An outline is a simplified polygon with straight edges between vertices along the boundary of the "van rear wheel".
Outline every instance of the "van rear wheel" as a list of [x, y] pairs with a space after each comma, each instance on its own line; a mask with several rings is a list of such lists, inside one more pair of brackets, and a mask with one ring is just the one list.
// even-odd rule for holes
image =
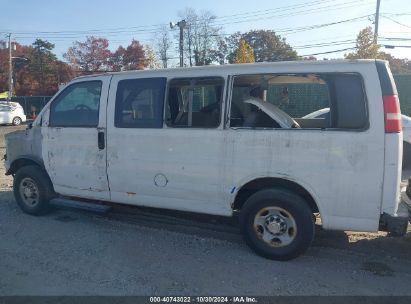
[[51, 182], [43, 169], [37, 166], [26, 166], [19, 169], [14, 177], [13, 190], [16, 201], [21, 209], [25, 212], [32, 215], [43, 215], [48, 213], [51, 210], [49, 202], [54, 194]]
[[286, 189], [272, 188], [259, 191], [249, 197], [241, 211], [240, 218], [241, 229], [247, 245], [253, 249], [258, 254], [266, 258], [276, 260], [289, 260], [295, 258], [305, 252], [313, 240], [315, 227], [311, 210], [303, 198]]

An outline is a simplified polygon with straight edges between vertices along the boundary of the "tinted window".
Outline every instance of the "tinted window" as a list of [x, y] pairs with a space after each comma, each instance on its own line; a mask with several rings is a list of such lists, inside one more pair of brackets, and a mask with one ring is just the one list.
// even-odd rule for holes
[[177, 79], [172, 80], [169, 84], [168, 97], [166, 109], [166, 120], [169, 127], [174, 127], [217, 128], [220, 123], [221, 112], [222, 94], [225, 81], [221, 78], [211, 77], [209, 78]]
[[353, 74], [335, 74], [330, 80], [330, 84], [332, 88], [333, 103], [331, 107], [331, 120], [333, 124], [332, 127], [338, 128], [355, 129], [365, 128], [367, 121], [367, 111], [362, 81], [359, 75]]
[[50, 110], [49, 126], [70, 127], [97, 127], [98, 123], [100, 99], [102, 85], [101, 81], [90, 81], [88, 82], [83, 82], [74, 84], [68, 87], [52, 102]]
[[148, 79], [137, 79], [123, 80], [119, 82], [116, 95], [115, 126], [122, 128], [161, 128], [163, 123], [162, 117], [163, 109], [166, 78], [152, 78]]

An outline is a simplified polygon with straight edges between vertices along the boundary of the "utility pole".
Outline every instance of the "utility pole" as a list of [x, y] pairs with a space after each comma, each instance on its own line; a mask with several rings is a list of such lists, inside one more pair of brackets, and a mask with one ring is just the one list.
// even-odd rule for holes
[[376, 8], [375, 19], [375, 23], [374, 21], [375, 26], [374, 31], [374, 43], [376, 44], [378, 39], [379, 21], [380, 5], [380, 1], [382, 0], [377, 0]]
[[177, 22], [177, 24], [170, 22], [170, 28], [172, 29], [178, 26], [180, 30], [179, 44], [180, 60], [180, 67], [183, 67], [184, 65], [184, 59], [183, 54], [184, 48], [183, 50], [184, 42], [184, 38], [183, 33], [184, 35], [184, 29], [186, 26], [186, 21], [184, 20], [180, 20], [182, 21]]
[[12, 52], [11, 37], [11, 33], [9, 33], [8, 36], [9, 55], [9, 86], [8, 99], [9, 103], [11, 101], [13, 86], [13, 79], [12, 62]]

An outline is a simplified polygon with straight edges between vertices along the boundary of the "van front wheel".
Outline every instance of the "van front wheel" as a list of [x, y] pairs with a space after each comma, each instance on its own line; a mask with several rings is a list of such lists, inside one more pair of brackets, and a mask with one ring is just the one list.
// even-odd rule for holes
[[313, 239], [315, 226], [312, 216], [312, 212], [305, 200], [292, 192], [285, 189], [272, 188], [259, 191], [249, 197], [246, 202], [241, 211], [240, 220], [241, 229], [246, 242], [256, 253], [266, 258], [276, 260], [290, 260], [304, 253], [310, 245]]
[[37, 166], [25, 166], [18, 170], [14, 177], [13, 190], [16, 201], [21, 209], [28, 214], [37, 215], [44, 215], [50, 211], [49, 201], [53, 196], [54, 192], [50, 181], [44, 170]]

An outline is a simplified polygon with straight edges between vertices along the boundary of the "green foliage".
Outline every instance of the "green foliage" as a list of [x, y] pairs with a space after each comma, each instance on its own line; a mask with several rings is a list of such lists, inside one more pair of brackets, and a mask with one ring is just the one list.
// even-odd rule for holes
[[36, 39], [32, 46], [32, 51], [30, 55], [30, 70], [32, 74], [34, 79], [39, 85], [41, 91], [44, 92], [51, 78], [55, 77], [55, 67], [53, 64], [57, 59], [56, 55], [51, 51], [54, 49], [55, 45], [47, 41], [39, 39]]
[[[255, 62], [269, 62], [291, 60], [298, 60], [297, 52], [287, 43], [285, 38], [275, 34], [275, 32], [271, 30], [253, 30], [242, 34], [238, 32], [227, 38], [227, 45], [239, 45], [239, 41], [242, 39], [246, 41], [250, 45], [253, 50], [255, 58]], [[235, 63], [236, 50], [232, 48], [227, 56], [228, 61], [231, 63]]]

